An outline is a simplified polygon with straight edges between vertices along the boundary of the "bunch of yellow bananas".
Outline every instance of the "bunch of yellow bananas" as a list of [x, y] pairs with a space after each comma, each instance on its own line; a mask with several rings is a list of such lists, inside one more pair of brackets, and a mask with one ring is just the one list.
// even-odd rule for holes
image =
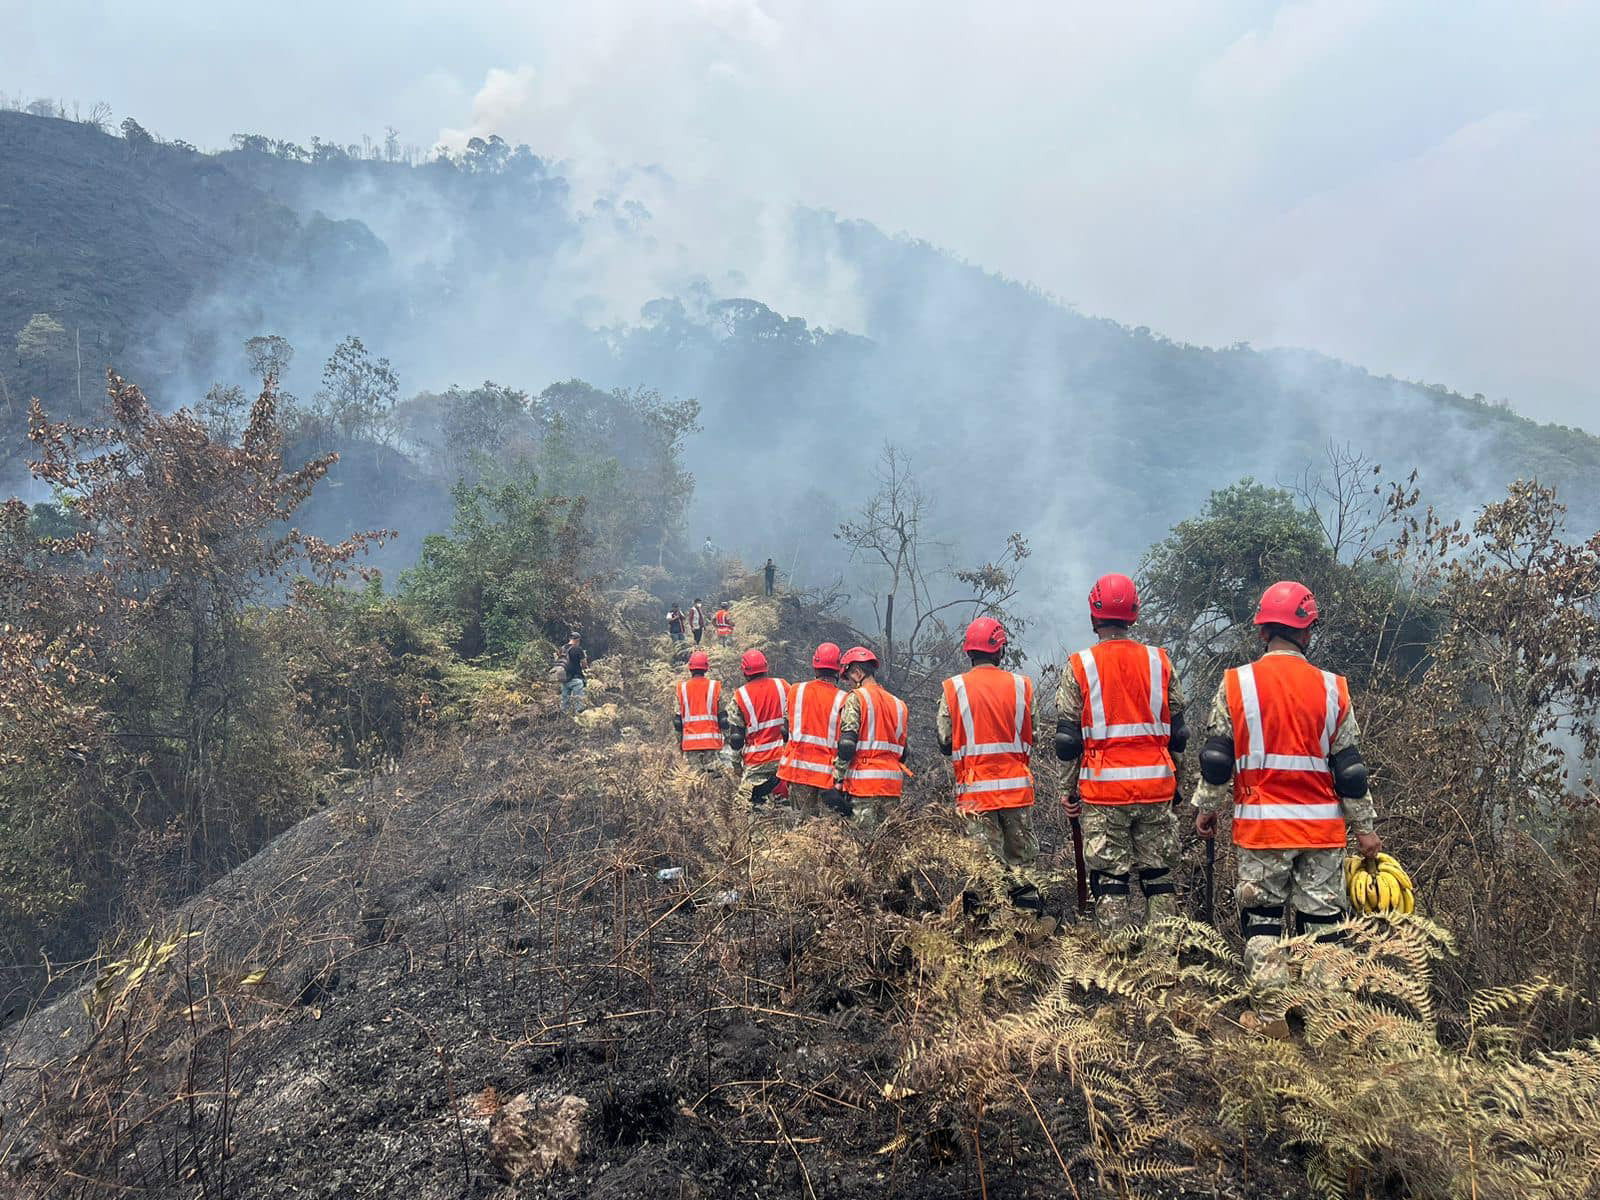
[[1344, 872], [1346, 889], [1353, 911], [1358, 914], [1409, 914], [1415, 910], [1413, 882], [1396, 858], [1381, 852], [1371, 864], [1360, 855], [1350, 855], [1345, 859]]

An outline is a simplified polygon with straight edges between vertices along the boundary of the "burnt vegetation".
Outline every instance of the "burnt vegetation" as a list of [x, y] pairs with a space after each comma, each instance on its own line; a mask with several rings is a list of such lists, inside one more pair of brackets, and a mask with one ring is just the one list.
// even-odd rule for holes
[[[1521, 482], [1469, 522], [1446, 521], [1360, 456], [1339, 452], [1289, 490], [1245, 481], [1218, 492], [1144, 559], [1149, 628], [1172, 647], [1197, 696], [1249, 652], [1248, 599], [1268, 576], [1303, 575], [1324, 598], [1323, 660], [1353, 678], [1389, 843], [1414, 870], [1423, 917], [1355, 921], [1344, 944], [1312, 949], [1317, 984], [1296, 984], [1297, 1038], [1269, 1044], [1236, 1023], [1247, 998], [1225, 903], [1219, 929], [1184, 917], [1104, 944], [1081, 925], [1047, 938], [1005, 902], [1004, 880], [949, 813], [947, 771], [927, 752], [905, 809], [869, 837], [842, 823], [735, 809], [729, 780], [688, 770], [670, 745], [670, 693], [679, 670], [660, 615], [684, 591], [733, 596], [739, 649], [764, 648], [782, 674], [801, 678], [814, 641], [867, 637], [841, 620], [838, 591], [770, 599], [736, 561], [685, 551], [672, 512], [616, 499], [613, 488], [655, 463], [651, 494], [689, 495], [675, 438], [694, 411], [568, 382], [534, 399], [493, 387], [441, 397], [435, 427], [503, 428], [514, 458], [468, 458], [451, 529], [432, 538], [393, 594], [358, 576], [380, 529], [330, 542], [297, 530], [294, 516], [335, 465], [327, 453], [290, 468], [283, 449], [318, 411], [282, 402], [269, 377], [237, 425], [219, 432], [187, 409], [163, 415], [118, 377], [95, 425], [32, 418], [35, 475], [55, 488], [55, 503], [6, 506], [0, 572], [11, 619], [0, 636], [4, 922], [14, 966], [0, 1165], [19, 1196], [358, 1194], [477, 1195], [1076, 1195], [1573, 1196], [1600, 1184], [1600, 1052], [1596, 1048], [1595, 697], [1600, 688], [1600, 538], [1572, 540], [1550, 489]], [[904, 569], [869, 577], [892, 683], [913, 698], [926, 752], [930, 678], [948, 664], [960, 614], [1005, 605], [1025, 583], [1026, 542], [1002, 540], [985, 566], [964, 568], [907, 519], [921, 492], [898, 466], [841, 531]], [[565, 719], [545, 678], [560, 633], [576, 624], [592, 642], [590, 709]], [[1070, 866], [1050, 763], [1040, 760], [1041, 829], [1070, 906]], [[102, 948], [77, 967], [62, 960], [94, 937]], [[1197, 849], [1183, 867], [1196, 900]]]
[[[1294, 460], [1326, 459], [1281, 485], [1245, 478], [1242, 449], [1207, 463], [1157, 461], [1105, 503], [1158, 536], [1142, 560], [1143, 634], [1170, 647], [1194, 703], [1253, 651], [1251, 609], [1265, 582], [1294, 575], [1322, 599], [1315, 657], [1350, 677], [1386, 841], [1418, 880], [1418, 917], [1356, 920], [1295, 987], [1296, 1037], [1280, 1044], [1247, 1032], [1227, 855], [1218, 862], [1216, 926], [1185, 917], [1105, 943], [1075, 924], [1050, 938], [1010, 907], [995, 867], [956, 826], [930, 728], [939, 679], [962, 665], [957, 631], [977, 611], [1007, 615], [1050, 728], [1055, 663], [1014, 619], [1029, 586], [1029, 531], [949, 535], [938, 453], [851, 444], [840, 461], [880, 466], [858, 499], [793, 488], [743, 521], [837, 535], [836, 558], [765, 598], [759, 572], [685, 534], [695, 490], [751, 449], [769, 414], [805, 411], [829, 430], [891, 394], [944, 404], [922, 343], [821, 332], [751, 300], [650, 304], [636, 326], [574, 333], [616, 377], [664, 380], [661, 391], [568, 379], [534, 393], [496, 382], [409, 394], [375, 338], [335, 341], [303, 397], [285, 390], [297, 347], [256, 320], [227, 346], [252, 382], [180, 387], [226, 338], [142, 342], [145, 317], [176, 316], [238, 264], [290, 263], [273, 286], [334, 295], [386, 255], [365, 225], [299, 211], [317, 179], [387, 171], [531, 223], [529, 244], [561, 242], [564, 184], [534, 155], [492, 139], [417, 167], [402, 147], [294, 146], [253, 135], [211, 157], [96, 110], [81, 122], [0, 112], [0, 154], [27, 153], [42, 169], [0, 177], [43, 205], [92, 160], [111, 183], [72, 214], [85, 244], [111, 246], [105, 228], [179, 219], [162, 263], [112, 248], [98, 277], [61, 276], [61, 305], [0, 292], [19, 355], [0, 396], [32, 499], [0, 507], [0, 943], [6, 972], [0, 1158], [6, 1193], [25, 1197], [430, 1196], [1282, 1196], [1571, 1197], [1600, 1191], [1600, 848], [1595, 769], [1600, 742], [1600, 548], [1592, 507], [1594, 439], [1524, 423], [1493, 406], [1315, 361], [1288, 386], [1267, 355], [1179, 346], [1142, 331], [1057, 313], [1049, 337], [1074, 397], [1163, 419], [1161, 446], [1199, 445], [1215, 423], [1324, 395], [1388, 397], [1385, 421], [1492, 432], [1527, 477], [1471, 508], [1446, 452], [1442, 499], [1342, 446], [1294, 445]], [[732, 600], [737, 636], [712, 667], [731, 683], [740, 650], [765, 649], [779, 675], [803, 679], [816, 641], [871, 641], [913, 709], [915, 779], [904, 806], [877, 832], [733, 806], [731, 781], [687, 769], [671, 745], [671, 689], [682, 668], [662, 614], [693, 596]], [[950, 353], [987, 364], [994, 422], [1022, 427], [1041, 410], [1012, 363], [1034, 299], [919, 247], [835, 222], [852, 255], [882, 277], [883, 327], [903, 335], [916, 320], [895, 306], [932, 279], [972, 301]], [[1039, 759], [1039, 823], [1062, 917], [1071, 906], [1071, 859], [1051, 761]], [[562, 717], [549, 671], [573, 627], [592, 656], [587, 711]], [[158, 403], [98, 363], [127, 351], [188, 404]], [[59, 269], [60, 255], [29, 238], [7, 240], [8, 280]], [[687, 466], [700, 423], [740, 417], [698, 482]], [[1201, 849], [1189, 843], [1180, 872], [1189, 913], [1200, 914]], [[1126, 430], [1085, 434], [1081, 454], [1126, 459]], [[437, 277], [446, 298], [469, 295], [474, 258]], [[1191, 492], [1194, 514], [1174, 525], [1159, 506]]]

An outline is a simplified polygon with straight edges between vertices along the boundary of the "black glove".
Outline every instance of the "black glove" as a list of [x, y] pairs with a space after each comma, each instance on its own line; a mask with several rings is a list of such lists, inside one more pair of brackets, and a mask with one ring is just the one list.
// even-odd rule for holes
[[853, 804], [849, 795], [837, 788], [827, 788], [822, 795], [822, 802], [830, 809], [842, 816], [848, 818], [853, 817]]

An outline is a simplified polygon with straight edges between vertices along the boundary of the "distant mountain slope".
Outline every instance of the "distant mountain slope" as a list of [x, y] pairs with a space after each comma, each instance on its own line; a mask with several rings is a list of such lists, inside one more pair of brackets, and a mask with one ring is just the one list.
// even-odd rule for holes
[[[4, 342], [6, 387], [15, 409], [33, 394], [75, 404], [81, 345], [83, 393], [91, 401], [99, 395], [104, 365], [168, 375], [214, 355], [203, 326], [186, 329], [156, 345], [147, 339], [188, 314], [226, 281], [257, 271], [290, 285], [282, 299], [292, 304], [348, 271], [368, 272], [382, 262], [385, 249], [359, 225], [301, 217], [213, 158], [164, 144], [138, 147], [75, 122], [0, 112], [0, 337]], [[67, 341], [57, 356], [18, 356], [13, 339], [34, 313], [50, 314], [67, 330]], [[17, 433], [16, 411], [5, 415], [6, 432]]]
[[[1438, 389], [1383, 378], [1311, 352], [1193, 347], [1079, 313], [928, 246], [827, 214], [796, 209], [762, 230], [770, 254], [751, 270], [793, 298], [848, 290], [856, 333], [822, 329], [738, 293], [749, 281], [734, 272], [693, 269], [698, 250], [678, 240], [684, 201], [658, 171], [647, 178], [655, 212], [632, 194], [638, 179], [580, 205], [563, 173], [525, 150], [484, 144], [457, 162], [417, 167], [339, 157], [311, 164], [252, 149], [208, 157], [180, 147], [131, 145], [81, 125], [0, 112], [0, 337], [8, 343], [33, 313], [48, 313], [82, 336], [87, 394], [107, 361], [144, 380], [156, 396], [191, 401], [214, 379], [243, 380], [242, 340], [261, 331], [284, 333], [300, 351], [286, 384], [306, 395], [323, 356], [347, 332], [393, 359], [407, 391], [491, 378], [532, 391], [575, 374], [606, 386], [648, 386], [701, 399], [705, 429], [695, 451], [700, 521], [722, 546], [754, 556], [773, 554], [812, 578], [840, 567], [832, 526], [870, 486], [871, 461], [886, 438], [906, 445], [937, 502], [940, 528], [964, 558], [982, 554], [1013, 527], [1033, 535], [1038, 590], [1074, 592], [1110, 558], [1124, 565], [1215, 488], [1241, 476], [1290, 480], [1331, 443], [1352, 445], [1400, 475], [1417, 466], [1430, 499], [1462, 511], [1497, 494], [1512, 477], [1535, 475], [1559, 486], [1585, 531], [1600, 524], [1600, 440]], [[37, 392], [59, 407], [75, 404], [76, 364], [6, 356], [4, 372], [13, 407], [0, 415], [14, 445], [21, 426], [18, 397]], [[618, 296], [659, 295], [618, 324]]]

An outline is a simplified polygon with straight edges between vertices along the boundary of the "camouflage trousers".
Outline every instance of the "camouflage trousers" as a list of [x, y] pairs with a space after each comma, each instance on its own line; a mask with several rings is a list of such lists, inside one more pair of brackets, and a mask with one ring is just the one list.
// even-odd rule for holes
[[1080, 820], [1084, 838], [1085, 863], [1090, 871], [1096, 926], [1103, 932], [1112, 932], [1128, 925], [1132, 917], [1130, 899], [1133, 872], [1137, 871], [1144, 898], [1147, 922], [1175, 914], [1176, 906], [1171, 871], [1178, 859], [1177, 821], [1170, 802], [1162, 801], [1132, 804], [1084, 804]]
[[798, 815], [803, 818], [812, 818], [822, 816], [825, 811], [822, 802], [823, 788], [812, 785], [790, 782], [788, 788], [789, 801]]
[[852, 819], [859, 828], [870, 831], [881, 825], [891, 806], [900, 802], [900, 796], [865, 796], [851, 795]]
[[719, 768], [720, 752], [716, 750], [684, 750], [685, 757], [690, 766], [705, 772], [714, 772]]
[[1041, 893], [1048, 889], [1048, 878], [1037, 869], [1039, 846], [1033, 823], [1033, 806], [1028, 806], [980, 811], [964, 811], [960, 814], [967, 833], [983, 846], [1004, 871], [1008, 890], [1014, 893], [1029, 888]]
[[766, 802], [777, 783], [778, 760], [762, 763], [744, 765], [736, 793], [736, 802], [746, 805]]
[[1289, 965], [1281, 943], [1284, 906], [1315, 923], [1326, 924], [1343, 918], [1345, 911], [1343, 872], [1344, 849], [1250, 849], [1239, 847], [1236, 899], [1245, 933], [1245, 965], [1251, 985], [1265, 987], [1282, 986], [1290, 981]]

